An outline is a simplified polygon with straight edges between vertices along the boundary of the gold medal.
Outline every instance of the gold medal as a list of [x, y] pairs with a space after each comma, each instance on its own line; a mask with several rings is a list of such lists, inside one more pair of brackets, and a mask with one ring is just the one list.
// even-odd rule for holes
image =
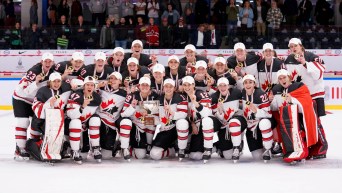
[[295, 54], [294, 57], [297, 61], [300, 57], [300, 55], [299, 54]]
[[74, 70], [73, 66], [69, 66], [67, 69], [70, 71], [73, 71]]
[[238, 61], [237, 66], [242, 68], [243, 66], [244, 68], [244, 63], [243, 62], [239, 62]]
[[93, 100], [93, 96], [91, 95], [87, 97], [84, 98], [89, 100], [92, 101]]
[[99, 77], [96, 75], [94, 77], [95, 80], [98, 80]]
[[281, 95], [284, 99], [286, 97], [286, 93], [282, 93]]
[[250, 105], [252, 103], [250, 101], [246, 101], [246, 105]]
[[234, 73], [236, 71], [234, 69], [230, 68], [228, 70], [229, 73]]
[[131, 82], [131, 77], [129, 76], [125, 78], [125, 81]]
[[54, 95], [55, 100], [56, 99], [59, 99], [60, 97], [60, 95]]
[[39, 74], [42, 78], [43, 79], [45, 79], [45, 73], [43, 72]]
[[223, 98], [219, 98], [218, 101], [219, 103], [223, 103], [225, 100]]
[[268, 84], [268, 88], [271, 89], [272, 88], [272, 84]]

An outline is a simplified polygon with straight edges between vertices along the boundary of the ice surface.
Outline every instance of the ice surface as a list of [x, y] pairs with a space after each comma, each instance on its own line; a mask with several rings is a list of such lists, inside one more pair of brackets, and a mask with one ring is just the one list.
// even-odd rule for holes
[[1, 130], [0, 139], [0, 178], [1, 188], [0, 193], [14, 192], [27, 193], [31, 192], [54, 193], [96, 193], [113, 192], [120, 193], [124, 192], [147, 193], [181, 193], [185, 192], [228, 193], [248, 192], [277, 193], [316, 193], [320, 192], [333, 193], [341, 192], [342, 182], [342, 127], [338, 120], [342, 118], [342, 111], [335, 111], [322, 119], [329, 144], [328, 158], [320, 160], [309, 160], [304, 164], [300, 163], [294, 166], [285, 163], [279, 158], [273, 159], [266, 164], [261, 161], [254, 161], [246, 146], [239, 163], [233, 164], [231, 160], [224, 160], [215, 156], [205, 165], [200, 161], [192, 161], [185, 159], [181, 162], [174, 158], [160, 161], [132, 159], [129, 164], [120, 158], [104, 160], [100, 164], [90, 160], [78, 166], [69, 160], [58, 163], [53, 166], [32, 160], [19, 162], [12, 160], [15, 146], [14, 135], [14, 128], [15, 122], [12, 111], [0, 111]]

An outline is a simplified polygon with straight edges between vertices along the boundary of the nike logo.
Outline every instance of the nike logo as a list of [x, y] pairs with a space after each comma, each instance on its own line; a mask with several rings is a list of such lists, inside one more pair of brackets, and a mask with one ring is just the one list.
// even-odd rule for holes
[[22, 54], [26, 52], [27, 51], [20, 52], [20, 51], [17, 53]]

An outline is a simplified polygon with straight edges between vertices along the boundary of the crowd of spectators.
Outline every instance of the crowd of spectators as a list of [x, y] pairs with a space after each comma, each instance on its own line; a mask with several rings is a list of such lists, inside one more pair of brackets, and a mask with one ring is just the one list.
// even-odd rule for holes
[[125, 48], [129, 47], [132, 39], [140, 39], [146, 48], [183, 48], [189, 42], [198, 48], [217, 49], [225, 45], [229, 47], [237, 41], [245, 41], [257, 35], [256, 41], [260, 41], [260, 45], [266, 41], [272, 41], [282, 29], [291, 29], [288, 27], [299, 27], [299, 30], [308, 29], [315, 25], [324, 26], [329, 25], [334, 13], [331, 5], [325, 0], [318, 0], [315, 7], [310, 0], [301, 0], [299, 4], [294, 0], [257, 0], [251, 1], [245, 0], [239, 4], [234, 0], [212, 0], [210, 6], [207, 0], [188, 0], [182, 8], [181, 0], [139, 0], [133, 4], [131, 0], [91, 0], [87, 3], [82, 3], [78, 0], [73, 0], [70, 6], [67, 0], [61, 0], [59, 4], [55, 5], [52, 0], [48, 0], [47, 19], [47, 25], [40, 28], [37, 27], [38, 19], [38, 7], [37, 0], [31, 0], [31, 6], [29, 12], [30, 26], [20, 26], [20, 22], [15, 22], [14, 7], [12, 0], [0, 1], [0, 26], [12, 26], [11, 30], [5, 28], [0, 30], [0, 48], [27, 49], [47, 48], [52, 49], [84, 49], [89, 48], [93, 49], [100, 48], [107, 49], [119, 46]]

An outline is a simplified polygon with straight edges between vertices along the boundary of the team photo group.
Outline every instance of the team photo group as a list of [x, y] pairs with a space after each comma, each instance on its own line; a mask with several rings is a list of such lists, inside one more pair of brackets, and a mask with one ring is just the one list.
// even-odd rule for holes
[[206, 164], [215, 153], [215, 159], [222, 158], [235, 163], [244, 158], [242, 152], [248, 149], [255, 161], [262, 160], [266, 163], [274, 157], [281, 157], [284, 162], [294, 164], [305, 160], [326, 158], [328, 145], [320, 118], [325, 115], [323, 74], [325, 69], [324, 63], [319, 56], [305, 50], [300, 39], [292, 38], [288, 43], [290, 54], [285, 57], [278, 57], [271, 43], [265, 43], [260, 53], [248, 51], [242, 42], [234, 44], [234, 55], [227, 57], [219, 55], [212, 61], [196, 53], [196, 47], [190, 44], [186, 45], [182, 56], [170, 55], [167, 60], [167, 64], [159, 63], [157, 56], [144, 54], [142, 41], [134, 40], [129, 54], [122, 47], [116, 47], [109, 56], [100, 51], [95, 54], [93, 64], [85, 64], [85, 55], [81, 52], [74, 52], [70, 60], [57, 63], [50, 52], [43, 53], [41, 60], [31, 67], [17, 85], [13, 94], [13, 107], [15, 119], [15, 160], [35, 160], [52, 163], [72, 160], [78, 164], [93, 160], [100, 163], [104, 159], [121, 159], [134, 162], [134, 159], [144, 159], [159, 160], [172, 157], [180, 161], [189, 160], [202, 160]]

